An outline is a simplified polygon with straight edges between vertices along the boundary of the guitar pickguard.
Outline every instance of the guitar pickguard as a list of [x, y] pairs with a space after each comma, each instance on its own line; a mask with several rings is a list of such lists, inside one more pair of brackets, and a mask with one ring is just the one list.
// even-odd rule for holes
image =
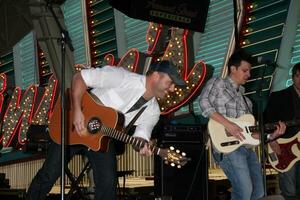
[[275, 166], [280, 170], [282, 170], [289, 166], [290, 164], [293, 160], [297, 158], [297, 157], [292, 151], [292, 146], [296, 144], [297, 146], [298, 142], [297, 138], [294, 139], [294, 140], [288, 143], [284, 144], [279, 144], [281, 150], [281, 154], [279, 155], [277, 155], [279, 163]]

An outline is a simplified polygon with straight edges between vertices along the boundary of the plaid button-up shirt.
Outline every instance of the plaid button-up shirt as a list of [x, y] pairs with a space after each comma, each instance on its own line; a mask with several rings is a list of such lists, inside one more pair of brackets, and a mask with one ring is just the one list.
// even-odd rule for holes
[[207, 82], [200, 95], [200, 107], [202, 111], [202, 115], [209, 118], [212, 113], [217, 112], [227, 117], [233, 118], [237, 118], [244, 114], [248, 113], [252, 113], [252, 104], [249, 98], [243, 96], [245, 89], [241, 86], [238, 87], [229, 76], [224, 79], [217, 77], [212, 78]]

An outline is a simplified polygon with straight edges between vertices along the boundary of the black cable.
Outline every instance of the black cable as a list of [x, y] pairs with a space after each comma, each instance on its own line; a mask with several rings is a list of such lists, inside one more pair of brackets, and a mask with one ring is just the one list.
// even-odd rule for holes
[[[207, 149], [207, 145], [208, 141], [207, 133], [206, 131], [202, 134], [205, 134], [206, 137], [203, 139], [205, 140], [203, 144], [204, 144], [201, 150], [200, 154], [199, 159], [196, 166], [194, 175], [193, 176], [191, 184], [188, 190], [187, 194], [185, 198], [185, 200], [189, 200], [190, 196], [192, 193], [193, 188], [195, 183], [198, 176], [198, 173], [200, 169], [200, 164], [202, 160], [205, 151], [206, 153]], [[205, 178], [206, 184], [205, 183], [206, 189], [206, 198], [207, 200], [208, 190], [208, 176], [206, 172], [206, 176], [207, 175]], [[206, 163], [206, 167], [208, 167], [207, 165], [207, 161], [205, 161]]]
[[263, 115], [263, 97], [262, 92], [263, 94], [263, 88], [264, 80], [266, 69], [268, 65], [266, 64], [264, 64], [264, 66], [261, 78], [257, 92], [258, 96], [258, 112], [257, 112], [259, 127], [260, 136], [260, 140], [261, 156], [260, 154], [261, 160], [263, 178], [264, 196], [268, 195], [267, 194], [266, 177], [266, 166], [265, 164], [266, 160], [265, 149], [266, 149], [264, 140], [265, 140], [264, 122]]

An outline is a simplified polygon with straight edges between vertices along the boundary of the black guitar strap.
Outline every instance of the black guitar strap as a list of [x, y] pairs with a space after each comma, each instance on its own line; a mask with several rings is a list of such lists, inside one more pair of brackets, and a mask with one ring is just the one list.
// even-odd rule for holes
[[246, 105], [247, 109], [250, 114], [252, 114], [251, 110], [244, 95], [242, 95], [243, 98]]
[[147, 107], [148, 106], [145, 106], [140, 109], [140, 110], [134, 117], [126, 127], [125, 126], [124, 133], [127, 134], [128, 132], [131, 128], [140, 115], [142, 114]]
[[[124, 128], [123, 133], [126, 134], [130, 135], [130, 130], [135, 122], [138, 118], [143, 112], [146, 108], [148, 106], [145, 106], [140, 109], [140, 110], [134, 117], [126, 127]], [[120, 155], [124, 153], [125, 149], [125, 144], [122, 142], [115, 140], [114, 141], [114, 142], [116, 150], [116, 155]]]

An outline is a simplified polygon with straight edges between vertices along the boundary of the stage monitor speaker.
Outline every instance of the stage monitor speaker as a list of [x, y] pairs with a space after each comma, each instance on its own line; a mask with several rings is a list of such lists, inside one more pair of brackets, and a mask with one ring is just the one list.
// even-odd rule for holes
[[22, 148], [24, 152], [41, 152], [46, 151], [50, 138], [49, 134], [48, 125], [30, 125], [30, 126], [27, 133], [27, 140], [25, 144]]
[[110, 5], [116, 9], [120, 11], [130, 17], [139, 19], [168, 25], [170, 26], [183, 28], [201, 32], [204, 32], [208, 9], [210, 1], [208, 0], [170, 0], [121, 0], [123, 1], [115, 0], [109, 0]]
[[159, 146], [165, 148], [172, 146], [186, 153], [191, 160], [186, 165], [179, 169], [165, 164], [163, 160], [158, 157], [155, 158], [155, 196], [159, 197], [163, 199], [182, 200], [188, 199], [189, 200], [207, 200], [208, 178], [207, 153], [205, 146], [205, 134], [200, 126], [180, 126], [166, 126], [162, 132], [162, 137]]

